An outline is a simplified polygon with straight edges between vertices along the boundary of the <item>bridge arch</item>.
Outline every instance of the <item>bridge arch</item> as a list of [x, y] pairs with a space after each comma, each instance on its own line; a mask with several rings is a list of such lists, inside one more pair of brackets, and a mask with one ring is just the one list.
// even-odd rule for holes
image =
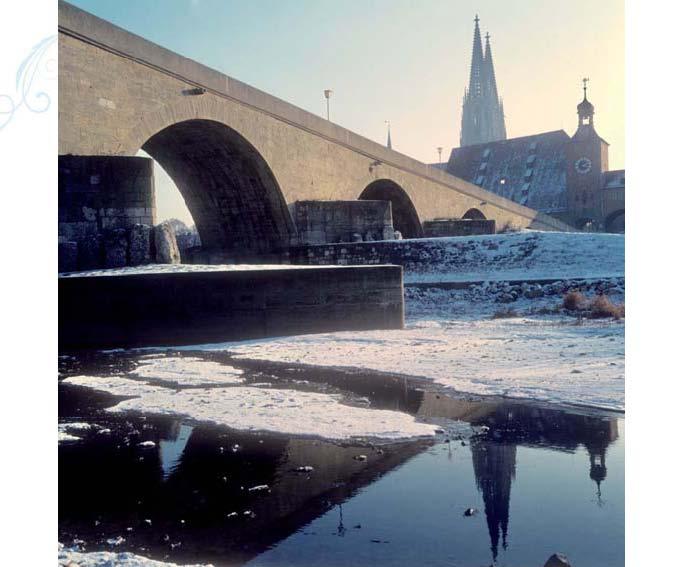
[[165, 126], [142, 143], [141, 148], [157, 161], [173, 180], [181, 193], [193, 218], [205, 249], [232, 252], [240, 256], [258, 255], [275, 251], [288, 245], [295, 229], [279, 184], [263, 156], [245, 137], [222, 122], [208, 119], [188, 119]]
[[606, 232], [617, 233], [625, 233], [625, 209], [620, 209], [615, 211], [614, 211], [607, 216], [605, 220], [605, 228]]
[[411, 199], [404, 189], [394, 181], [387, 179], [380, 179], [372, 182], [363, 190], [357, 199], [364, 200], [375, 200], [390, 201], [392, 206], [393, 224], [394, 228], [400, 232], [404, 238], [416, 238], [423, 237], [423, 228], [414, 205]]
[[475, 208], [469, 208], [464, 214], [462, 218], [470, 220], [486, 220], [486, 216], [479, 209]]

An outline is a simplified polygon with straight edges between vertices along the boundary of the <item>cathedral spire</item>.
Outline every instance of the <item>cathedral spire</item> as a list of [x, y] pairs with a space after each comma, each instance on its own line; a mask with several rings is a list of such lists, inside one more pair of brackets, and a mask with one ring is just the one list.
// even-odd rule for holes
[[464, 146], [506, 139], [506, 132], [503, 111], [498, 94], [490, 43], [489, 34], [485, 36], [485, 50], [483, 51], [478, 15], [475, 19], [472, 56], [468, 89], [464, 96], [460, 145]]
[[473, 96], [480, 96], [482, 93], [482, 82], [483, 64], [484, 60], [479, 23], [479, 18], [476, 14], [475, 21], [474, 34], [471, 65], [468, 92]]

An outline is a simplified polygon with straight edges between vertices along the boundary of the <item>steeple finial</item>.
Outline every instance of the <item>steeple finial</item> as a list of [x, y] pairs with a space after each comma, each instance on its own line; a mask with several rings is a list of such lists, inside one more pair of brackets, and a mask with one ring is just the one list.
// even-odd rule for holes
[[476, 26], [477, 24], [478, 26], [479, 18], [477, 13], [474, 19]]
[[589, 78], [588, 77], [584, 77], [582, 80], [583, 84], [584, 98], [584, 100], [587, 100], [587, 83], [589, 82]]
[[387, 125], [387, 147], [388, 149], [392, 149], [391, 135], [390, 125], [390, 121], [386, 120], [385, 122]]

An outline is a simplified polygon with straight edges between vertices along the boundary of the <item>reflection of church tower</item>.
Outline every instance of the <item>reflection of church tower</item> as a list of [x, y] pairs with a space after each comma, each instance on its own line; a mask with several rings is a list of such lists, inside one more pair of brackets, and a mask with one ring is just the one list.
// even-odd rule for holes
[[601, 429], [597, 431], [598, 434], [584, 443], [584, 445], [589, 455], [590, 469], [589, 476], [596, 484], [597, 503], [600, 507], [603, 503], [601, 497], [601, 483], [607, 478], [607, 470], [605, 458], [609, 444], [618, 437], [617, 422], [613, 419], [608, 425], [608, 430]]
[[485, 506], [485, 511], [490, 539], [493, 559], [496, 563], [500, 537], [504, 549], [506, 548], [508, 531], [511, 486], [515, 477], [516, 457], [516, 445], [481, 442], [471, 444], [474, 472], [478, 489], [482, 494]]

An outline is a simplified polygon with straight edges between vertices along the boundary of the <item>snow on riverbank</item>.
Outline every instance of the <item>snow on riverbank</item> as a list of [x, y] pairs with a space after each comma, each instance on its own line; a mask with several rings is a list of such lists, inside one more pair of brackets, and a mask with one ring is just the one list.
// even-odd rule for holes
[[483, 395], [495, 395], [565, 404], [583, 405], [614, 410], [624, 410], [624, 323], [587, 321], [577, 326], [574, 319], [550, 317], [485, 320], [416, 321], [403, 330], [333, 333], [218, 345], [212, 348], [225, 349], [241, 358], [332, 367], [362, 369], [427, 378], [455, 391]]
[[[98, 552], [83, 552], [67, 548], [60, 545], [58, 556], [58, 563], [59, 567], [72, 567], [75, 565], [78, 567], [179, 567], [178, 564], [159, 561], [154, 560], [128, 552], [120, 553], [102, 551]], [[186, 565], [183, 567], [213, 567], [209, 564], [194, 564], [192, 565]]]
[[525, 231], [517, 233], [404, 241], [407, 246], [410, 242], [413, 249], [405, 266], [405, 283], [420, 282], [489, 281], [512, 280], [624, 277], [624, 235], [597, 233], [570, 233]]
[[543, 284], [539, 283], [529, 284], [510, 284], [506, 282], [486, 282], [463, 289], [446, 289], [435, 287], [418, 287], [414, 286], [405, 288], [405, 300], [406, 316], [408, 321], [452, 319], [489, 318], [499, 311], [512, 310], [519, 314], [528, 315], [544, 312], [553, 312], [559, 310], [562, 305], [564, 294], [575, 289], [591, 299], [597, 294], [607, 295], [614, 303], [624, 303], [625, 287], [623, 278], [606, 278], [593, 280], [566, 280]]
[[[200, 272], [236, 272], [274, 270], [305, 269], [317, 269], [319, 266], [305, 265], [277, 264], [150, 264], [146, 265], [75, 272], [61, 272], [58, 277], [89, 277], [152, 274], [166, 274]], [[323, 266], [327, 268], [345, 268], [348, 266]]]
[[[158, 415], [171, 415], [245, 431], [262, 431], [342, 441], [367, 438], [394, 441], [408, 438], [432, 436], [440, 429], [435, 425], [418, 422], [411, 416], [401, 412], [350, 406], [342, 403], [341, 396], [295, 390], [237, 386], [210, 388], [188, 388], [177, 391], [122, 377], [77, 376], [65, 379], [63, 383], [87, 388], [122, 396], [134, 396], [106, 410], [115, 413], [131, 412]], [[206, 360], [207, 365], [216, 364]]]

